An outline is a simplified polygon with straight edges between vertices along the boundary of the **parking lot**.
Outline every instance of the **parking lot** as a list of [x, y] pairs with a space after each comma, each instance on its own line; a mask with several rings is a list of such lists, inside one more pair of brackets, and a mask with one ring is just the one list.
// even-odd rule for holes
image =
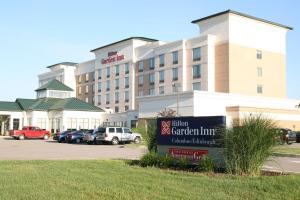
[[142, 146], [132, 145], [97, 145], [77, 144], [73, 144], [59, 143], [51, 139], [47, 140], [40, 140], [36, 139], [26, 140], [16, 140], [9, 137], [0, 137], [0, 160], [71, 160], [94, 159], [136, 159], [143, 155], [146, 151], [146, 147]]

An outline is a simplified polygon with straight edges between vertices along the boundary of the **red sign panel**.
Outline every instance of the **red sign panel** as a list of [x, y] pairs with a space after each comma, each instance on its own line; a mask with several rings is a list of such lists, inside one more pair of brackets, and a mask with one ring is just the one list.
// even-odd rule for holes
[[172, 148], [170, 148], [169, 151], [169, 153], [172, 157], [177, 158], [186, 158], [190, 160], [196, 161], [201, 160], [202, 156], [208, 154], [208, 150], [204, 150], [190, 149]]

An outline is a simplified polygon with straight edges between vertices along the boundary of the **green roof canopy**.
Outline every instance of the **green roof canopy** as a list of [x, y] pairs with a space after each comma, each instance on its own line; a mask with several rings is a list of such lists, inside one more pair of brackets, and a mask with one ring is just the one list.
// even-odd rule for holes
[[67, 86], [59, 81], [55, 79], [52, 80], [46, 84], [42, 86], [35, 90], [35, 91], [48, 90], [53, 90], [68, 91], [74, 91], [73, 89]]
[[0, 101], [0, 111], [22, 111], [22, 110], [19, 105], [18, 103], [14, 102]]

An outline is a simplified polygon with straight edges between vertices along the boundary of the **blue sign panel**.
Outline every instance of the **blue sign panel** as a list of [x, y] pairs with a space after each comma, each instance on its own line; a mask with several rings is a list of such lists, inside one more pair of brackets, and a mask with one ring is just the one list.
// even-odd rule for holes
[[222, 132], [222, 128], [224, 128], [226, 124], [226, 120], [225, 116], [212, 116], [210, 117], [185, 117], [163, 118], [158, 118], [157, 123], [157, 145], [184, 146], [210, 147], [223, 147]]

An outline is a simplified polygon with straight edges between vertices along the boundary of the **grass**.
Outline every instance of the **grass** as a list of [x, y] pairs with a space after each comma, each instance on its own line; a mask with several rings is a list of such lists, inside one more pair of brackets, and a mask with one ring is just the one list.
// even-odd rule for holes
[[280, 145], [273, 148], [273, 150], [274, 153], [291, 154], [295, 154], [300, 155], [300, 147], [293, 147], [290, 145]]
[[300, 176], [296, 175], [268, 177], [266, 176], [260, 176], [256, 177], [221, 175], [211, 176], [203, 174], [163, 170], [154, 168], [143, 168], [135, 166], [130, 166], [121, 161], [108, 161], [93, 160], [89, 161], [0, 161], [0, 199], [21, 199], [23, 200], [48, 199], [129, 199], [203, 199], [297, 199], [300, 195]]

